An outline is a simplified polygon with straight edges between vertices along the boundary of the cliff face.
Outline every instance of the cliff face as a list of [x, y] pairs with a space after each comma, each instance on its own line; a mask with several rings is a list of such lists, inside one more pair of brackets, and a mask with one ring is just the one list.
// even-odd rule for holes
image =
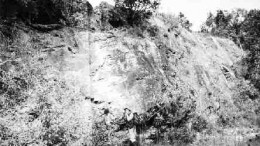
[[[75, 32], [73, 43], [69, 45], [68, 41], [59, 41], [60, 37], [54, 37], [50, 39], [54, 46], [66, 46], [49, 53], [46, 58], [55, 68], [60, 73], [62, 78], [77, 89], [83, 97], [94, 98], [95, 101], [104, 102], [100, 106], [110, 106], [113, 113], [121, 114], [126, 107], [136, 112], [141, 113], [159, 102], [175, 101], [177, 97], [181, 96], [195, 100], [197, 105], [196, 112], [208, 117], [210, 117], [209, 122], [216, 122], [217, 118], [216, 112], [227, 111], [231, 104], [233, 106], [232, 94], [233, 95], [232, 89], [237, 78], [233, 70], [232, 66], [242, 59], [244, 52], [232, 42], [226, 39], [218, 38], [201, 34], [193, 34], [183, 29], [179, 28], [180, 35], [174, 31], [170, 32], [164, 30], [156, 37], [139, 37], [132, 35], [126, 31], [96, 32]], [[53, 41], [58, 38], [58, 41]], [[89, 102], [88, 100], [83, 102]]]
[[[209, 123], [215, 124], [221, 114], [229, 111], [236, 112], [232, 97], [233, 98], [235, 83], [239, 80], [234, 71], [236, 63], [240, 61], [245, 53], [230, 40], [210, 36], [198, 33], [191, 33], [181, 28], [170, 28], [160, 20], [156, 19], [157, 24], [159, 31], [158, 35], [152, 37], [147, 34], [136, 35], [135, 30], [114, 30], [106, 32], [79, 31], [68, 29], [59, 30], [48, 33], [43, 33], [33, 32], [27, 33], [21, 32], [20, 41], [25, 46], [19, 46], [22, 48], [29, 47], [34, 54], [29, 57], [25, 54], [17, 57], [12, 57], [12, 53], [3, 52], [5, 56], [17, 60], [16, 63], [9, 62], [3, 56], [1, 67], [6, 72], [18, 72], [17, 68], [17, 64], [31, 64], [32, 70], [42, 69], [41, 76], [46, 84], [42, 85], [37, 79], [32, 79], [31, 83], [37, 80], [39, 84], [30, 88], [26, 92], [30, 95], [25, 102], [16, 107], [20, 112], [14, 112], [21, 116], [26, 115], [36, 111], [43, 113], [49, 113], [43, 108], [48, 105], [39, 105], [43, 98], [46, 103], [53, 105], [49, 108], [49, 111], [59, 113], [58, 116], [54, 114], [49, 115], [58, 118], [52, 121], [59, 126], [64, 126], [72, 133], [77, 133], [76, 138], [76, 144], [87, 140], [87, 136], [93, 127], [93, 118], [102, 112], [101, 108], [107, 108], [117, 117], [121, 117], [124, 108], [128, 108], [140, 114], [158, 103], [174, 101], [180, 96], [185, 103], [195, 101], [196, 107], [196, 113], [206, 118]], [[20, 139], [27, 141], [22, 135], [25, 130], [34, 130], [45, 125], [42, 121], [48, 117], [38, 114], [39, 117], [29, 122], [32, 126], [27, 123], [30, 116], [22, 120], [18, 118], [12, 122], [8, 122], [11, 117], [7, 118], [3, 116], [2, 120], [4, 124], [17, 134]], [[43, 94], [44, 98], [38, 96]], [[76, 125], [77, 129], [72, 130]]]
[[175, 100], [177, 96], [182, 96], [196, 100], [197, 112], [205, 115], [208, 107], [212, 107], [214, 111], [225, 109], [224, 105], [232, 104], [232, 89], [237, 78], [233, 69], [233, 65], [240, 61], [245, 53], [232, 42], [228, 40], [200, 34], [193, 34], [184, 30], [180, 30], [180, 34], [177, 36], [172, 32], [166, 32], [158, 35], [163, 35], [154, 38], [148, 37], [137, 37], [123, 31], [103, 32], [80, 32], [75, 34], [75, 41], [78, 47], [69, 47], [73, 51], [69, 52], [65, 47], [67, 54], [63, 56], [54, 52], [48, 56], [49, 60], [53, 62], [66, 81], [73, 83], [83, 96], [93, 98], [97, 101], [104, 101], [104, 103], [111, 103], [110, 105], [115, 112], [121, 111], [126, 107], [140, 113], [159, 102], [165, 102]]

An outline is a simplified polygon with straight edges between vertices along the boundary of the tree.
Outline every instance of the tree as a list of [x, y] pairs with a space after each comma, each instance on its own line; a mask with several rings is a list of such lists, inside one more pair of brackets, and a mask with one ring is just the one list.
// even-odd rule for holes
[[208, 15], [206, 22], [206, 25], [209, 27], [213, 27], [214, 21], [215, 23], [214, 19], [214, 15], [210, 12]]
[[88, 1], [84, 0], [0, 0], [0, 19], [10, 20], [10, 19], [14, 20], [23, 21], [27, 23], [34, 24], [60, 24], [73, 25], [77, 25], [77, 24], [79, 20], [79, 15], [82, 15], [83, 19], [88, 17], [92, 14], [93, 10], [92, 6], [91, 5]]
[[247, 15], [241, 27], [242, 32], [243, 36], [241, 38], [241, 42], [243, 45], [243, 47], [244, 49], [249, 51], [249, 53], [246, 59], [247, 61], [248, 71], [246, 77], [246, 78], [251, 80], [251, 81], [259, 91], [260, 89], [260, 43], [260, 10], [251, 10]]
[[208, 32], [209, 32], [214, 35], [222, 36], [230, 38], [235, 42], [238, 44], [240, 44], [241, 31], [241, 27], [246, 16], [247, 12], [246, 10], [242, 9], [235, 9], [231, 12], [230, 12], [222, 10], [218, 10], [215, 16], [211, 13], [209, 13], [204, 25], [203, 26], [201, 31]]
[[215, 27], [215, 23], [214, 18], [215, 18], [213, 14], [210, 12], [210, 14], [209, 12], [206, 20], [201, 26], [201, 32], [208, 33], [213, 31], [211, 30]]
[[182, 27], [189, 31], [191, 31], [190, 27], [192, 26], [192, 22], [191, 24], [188, 19], [184, 16], [184, 14], [180, 12], [178, 18], [180, 23]]
[[215, 20], [214, 15], [210, 12], [208, 15], [207, 19], [205, 23], [205, 28], [207, 32], [211, 32], [212, 30], [215, 26]]
[[215, 19], [214, 17], [215, 29], [212, 29], [214, 34], [221, 36], [228, 36], [229, 24], [229, 23], [231, 19], [231, 15], [226, 11], [218, 10]]
[[119, 18], [121, 19], [117, 21], [121, 21], [122, 25], [128, 25], [132, 26], [137, 25], [137, 26], [142, 24], [145, 21], [151, 17], [154, 11], [158, 8], [160, 4], [160, 0], [115, 0], [115, 7], [114, 16]]
[[[222, 10], [218, 10], [216, 16], [215, 16], [210, 13], [205, 23], [207, 27], [211, 29], [209, 32], [214, 35], [227, 37], [231, 39], [245, 50], [249, 52], [247, 56], [244, 59], [244, 63], [247, 69], [246, 73], [242, 75], [244, 75], [245, 79], [250, 80], [254, 87], [260, 91], [260, 35], [260, 10], [252, 10], [248, 12], [243, 9], [236, 9], [231, 12], [226, 12]], [[206, 26], [202, 27], [202, 31], [207, 32], [205, 27]]]

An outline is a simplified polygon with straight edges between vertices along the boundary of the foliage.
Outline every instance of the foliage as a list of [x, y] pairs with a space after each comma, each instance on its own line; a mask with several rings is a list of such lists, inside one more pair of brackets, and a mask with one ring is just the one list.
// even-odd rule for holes
[[[247, 125], [248, 123], [253, 124], [252, 122], [258, 113], [259, 105], [260, 77], [260, 66], [259, 68], [260, 61], [259, 57], [260, 51], [260, 16], [260, 10], [252, 10], [248, 12], [242, 9], [237, 9], [230, 12], [226, 12], [219, 10], [216, 16], [210, 14], [206, 22], [207, 28], [211, 28], [205, 32], [209, 32], [214, 35], [227, 37], [233, 40], [237, 44], [249, 53], [247, 55], [243, 60], [241, 65], [243, 69], [240, 74], [236, 75], [244, 78], [237, 82], [234, 90], [233, 101], [236, 109], [228, 112], [226, 111], [222, 113], [229, 113], [227, 114], [221, 114], [218, 120], [218, 124], [225, 127], [232, 125], [239, 121]], [[251, 81], [249, 82], [243, 81], [245, 79]]]
[[173, 15], [173, 14], [157, 13], [157, 15], [156, 16], [167, 25], [169, 26], [168, 31], [169, 32], [173, 31], [174, 30], [176, 31], [177, 29], [175, 28], [181, 27], [191, 32], [192, 23], [190, 22], [184, 14], [180, 12], [178, 16]]
[[232, 126], [233, 124], [230, 118], [232, 117], [225, 115], [220, 115], [217, 121], [218, 126], [227, 128], [228, 127]]
[[196, 137], [194, 133], [190, 131], [187, 127], [181, 127], [177, 129], [170, 129], [167, 133], [170, 144], [176, 144], [174, 143], [183, 144], [183, 143], [188, 144], [194, 142], [194, 141]]
[[114, 27], [119, 27], [124, 25], [135, 26], [133, 25], [138, 26], [140, 25], [152, 16], [153, 12], [159, 7], [160, 1], [161, 0], [115, 0], [115, 7], [113, 11], [111, 12], [112, 14], [112, 16], [110, 20], [109, 20], [111, 25]]
[[203, 130], [207, 129], [208, 124], [206, 120], [202, 117], [200, 116], [196, 116], [193, 120], [192, 127], [191, 128], [196, 131], [198, 132], [202, 132]]
[[95, 12], [96, 16], [100, 17], [98, 18], [99, 24], [101, 28], [101, 30], [109, 30], [111, 26], [109, 23], [110, 20], [112, 16], [112, 12], [114, 8], [115, 7], [111, 5], [106, 2], [101, 2], [97, 8], [95, 8]]
[[151, 37], [154, 37], [158, 35], [159, 34], [159, 30], [158, 26], [154, 25], [153, 25], [149, 27], [148, 27], [147, 31]]
[[24, 21], [27, 23], [40, 24], [64, 24], [72, 26], [78, 25], [78, 23], [82, 23], [83, 19], [85, 19], [89, 17], [92, 13], [93, 9], [89, 2], [88, 1], [80, 0], [72, 1], [74, 0], [43, 0], [45, 1], [39, 0], [0, 0], [0, 18], [6, 20], [14, 19]]
[[27, 96], [25, 95], [23, 91], [27, 89], [27, 84], [23, 77], [17, 77], [10, 75], [12, 74], [7, 74], [2, 71], [3, 76], [0, 79], [1, 80], [0, 82], [2, 89], [1, 87], [2, 93], [1, 91], [2, 98], [0, 102], [0, 105], [1, 109], [5, 109], [12, 108], [17, 105], [19, 105], [26, 100]]
[[259, 91], [260, 89], [260, 74], [259, 76], [260, 69], [259, 65], [260, 61], [259, 57], [260, 51], [260, 29], [259, 31], [260, 23], [260, 10], [252, 10], [248, 12], [243, 9], [237, 9], [230, 12], [225, 11], [221, 10], [218, 10], [216, 16], [210, 13], [202, 29], [203, 32], [209, 32], [214, 35], [227, 37], [232, 39], [235, 43], [239, 45], [245, 50], [250, 51], [245, 59], [247, 68], [247, 73], [244, 75], [245, 79], [249, 79]]
[[201, 31], [204, 32], [209, 32], [212, 34], [220, 36], [229, 37], [233, 38], [234, 40], [236, 35], [239, 35], [239, 30], [242, 24], [244, 18], [246, 17], [247, 11], [243, 9], [236, 9], [231, 12], [221, 10], [217, 10], [216, 15], [214, 15], [211, 13], [209, 13], [207, 18], [206, 21], [202, 27]]
[[107, 129], [104, 121], [100, 121], [102, 122], [95, 122], [93, 128], [92, 126], [93, 130], [92, 133], [91, 137], [92, 135], [92, 139], [91, 143], [96, 146], [99, 146], [104, 145], [108, 142], [109, 138], [108, 131]]
[[[137, 130], [139, 134], [148, 133], [148, 138], [152, 140], [153, 143], [157, 143], [164, 139], [169, 139], [170, 143], [174, 143], [177, 141], [181, 143], [191, 143], [195, 138], [194, 132], [191, 128], [187, 126], [187, 123], [195, 117], [195, 112], [194, 112], [196, 107], [195, 102], [191, 99], [187, 98], [183, 97], [178, 97], [176, 101], [173, 101], [169, 103], [164, 103], [158, 104], [150, 108], [145, 112], [138, 115], [133, 120], [134, 125], [136, 125]], [[120, 123], [119, 127], [122, 127], [117, 131], [124, 130], [123, 125], [128, 125], [126, 121]], [[151, 132], [154, 128], [155, 132]]]
[[[259, 105], [259, 92], [254, 86], [252, 83], [241, 80], [241, 81], [238, 82], [233, 90], [234, 95], [233, 96], [233, 102], [237, 109], [235, 117], [236, 122], [240, 121], [241, 124], [242, 122], [247, 125], [250, 125], [247, 123], [254, 124], [254, 117], [260, 113], [258, 113]], [[242, 117], [243, 119], [243, 120], [241, 119]]]
[[161, 19], [165, 24], [170, 25], [170, 28], [177, 28], [179, 24], [179, 18], [176, 16], [172, 14], [158, 13], [157, 12], [157, 17]]
[[60, 127], [57, 129], [51, 129], [45, 132], [43, 136], [42, 137], [43, 140], [45, 144], [49, 146], [54, 145], [66, 145], [68, 144], [68, 140], [66, 138], [66, 130], [64, 128]]
[[26, 40], [27, 34], [23, 33], [21, 34], [17, 33], [16, 39], [9, 41], [9, 38], [5, 38], [7, 43], [1, 43], [1, 50], [3, 62], [0, 65], [0, 115], [1, 119], [0, 126], [0, 145], [70, 145], [79, 139], [83, 137], [85, 133], [89, 130], [84, 119], [82, 121], [82, 116], [78, 111], [77, 107], [81, 101], [79, 101], [81, 97], [70, 84], [64, 82], [53, 68], [51, 63], [46, 61], [44, 57], [39, 55], [40, 48], [38, 34], [31, 35], [32, 38], [27, 38], [31, 41]]
[[190, 29], [192, 25], [192, 23], [190, 23], [190, 21], [185, 17], [183, 13], [180, 12], [178, 18], [180, 23], [182, 27], [189, 31], [191, 31], [191, 29]]
[[260, 60], [259, 56], [260, 52], [260, 29], [259, 31], [260, 25], [260, 10], [251, 10], [248, 14], [244, 21], [242, 27], [241, 25], [242, 34], [241, 39], [240, 43], [241, 42], [244, 49], [249, 51], [249, 53], [247, 57], [247, 62], [248, 72], [245, 77], [248, 79], [250, 79], [255, 86], [256, 88], [260, 90], [260, 68], [259, 66]]
[[217, 35], [226, 36], [228, 32], [226, 31], [222, 31], [224, 30], [229, 26], [229, 22], [231, 18], [231, 15], [227, 14], [225, 11], [219, 10], [218, 9], [216, 16], [212, 16], [214, 15], [211, 13], [209, 13], [208, 17], [205, 24], [206, 24], [207, 27], [211, 29], [211, 33]]

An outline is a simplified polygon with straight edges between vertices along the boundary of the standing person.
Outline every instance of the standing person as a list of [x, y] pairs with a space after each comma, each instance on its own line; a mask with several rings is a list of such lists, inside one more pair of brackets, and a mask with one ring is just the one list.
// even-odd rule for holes
[[128, 127], [129, 138], [132, 143], [135, 143], [136, 141], [136, 129], [133, 123], [133, 120], [134, 116], [131, 110], [127, 108], [125, 108], [125, 115]]
[[108, 144], [111, 143], [112, 129], [113, 128], [112, 125], [112, 120], [114, 119], [114, 115], [112, 114], [108, 108], [103, 108], [104, 113], [102, 115], [104, 118], [105, 125], [107, 136], [108, 140], [107, 138]]
[[133, 114], [133, 122], [136, 133], [136, 146], [140, 146], [140, 135], [142, 131], [142, 123], [139, 115], [135, 112]]
[[164, 119], [163, 117], [159, 112], [155, 114], [157, 115], [155, 116], [153, 126], [157, 129], [156, 138], [156, 142], [159, 142], [161, 137], [162, 123], [163, 125]]
[[101, 115], [105, 117], [104, 118], [106, 126], [111, 126], [112, 122], [112, 120], [114, 117], [114, 115], [110, 112], [108, 108], [103, 108], [102, 110], [105, 112]]
[[136, 112], [134, 113], [133, 114], [133, 123], [136, 129], [137, 134], [140, 134], [141, 132], [141, 120], [138, 114]]

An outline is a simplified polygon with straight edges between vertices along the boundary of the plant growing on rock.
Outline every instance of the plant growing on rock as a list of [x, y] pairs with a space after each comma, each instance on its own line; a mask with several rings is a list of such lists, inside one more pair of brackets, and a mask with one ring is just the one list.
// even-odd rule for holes
[[181, 127], [177, 129], [172, 129], [167, 132], [168, 139], [171, 145], [172, 144], [188, 144], [194, 142], [195, 138], [196, 138], [195, 133], [191, 132], [187, 127]]
[[200, 116], [196, 116], [193, 120], [192, 127], [191, 128], [196, 131], [198, 132], [202, 132], [203, 130], [207, 129], [208, 124], [206, 120], [202, 117]]

